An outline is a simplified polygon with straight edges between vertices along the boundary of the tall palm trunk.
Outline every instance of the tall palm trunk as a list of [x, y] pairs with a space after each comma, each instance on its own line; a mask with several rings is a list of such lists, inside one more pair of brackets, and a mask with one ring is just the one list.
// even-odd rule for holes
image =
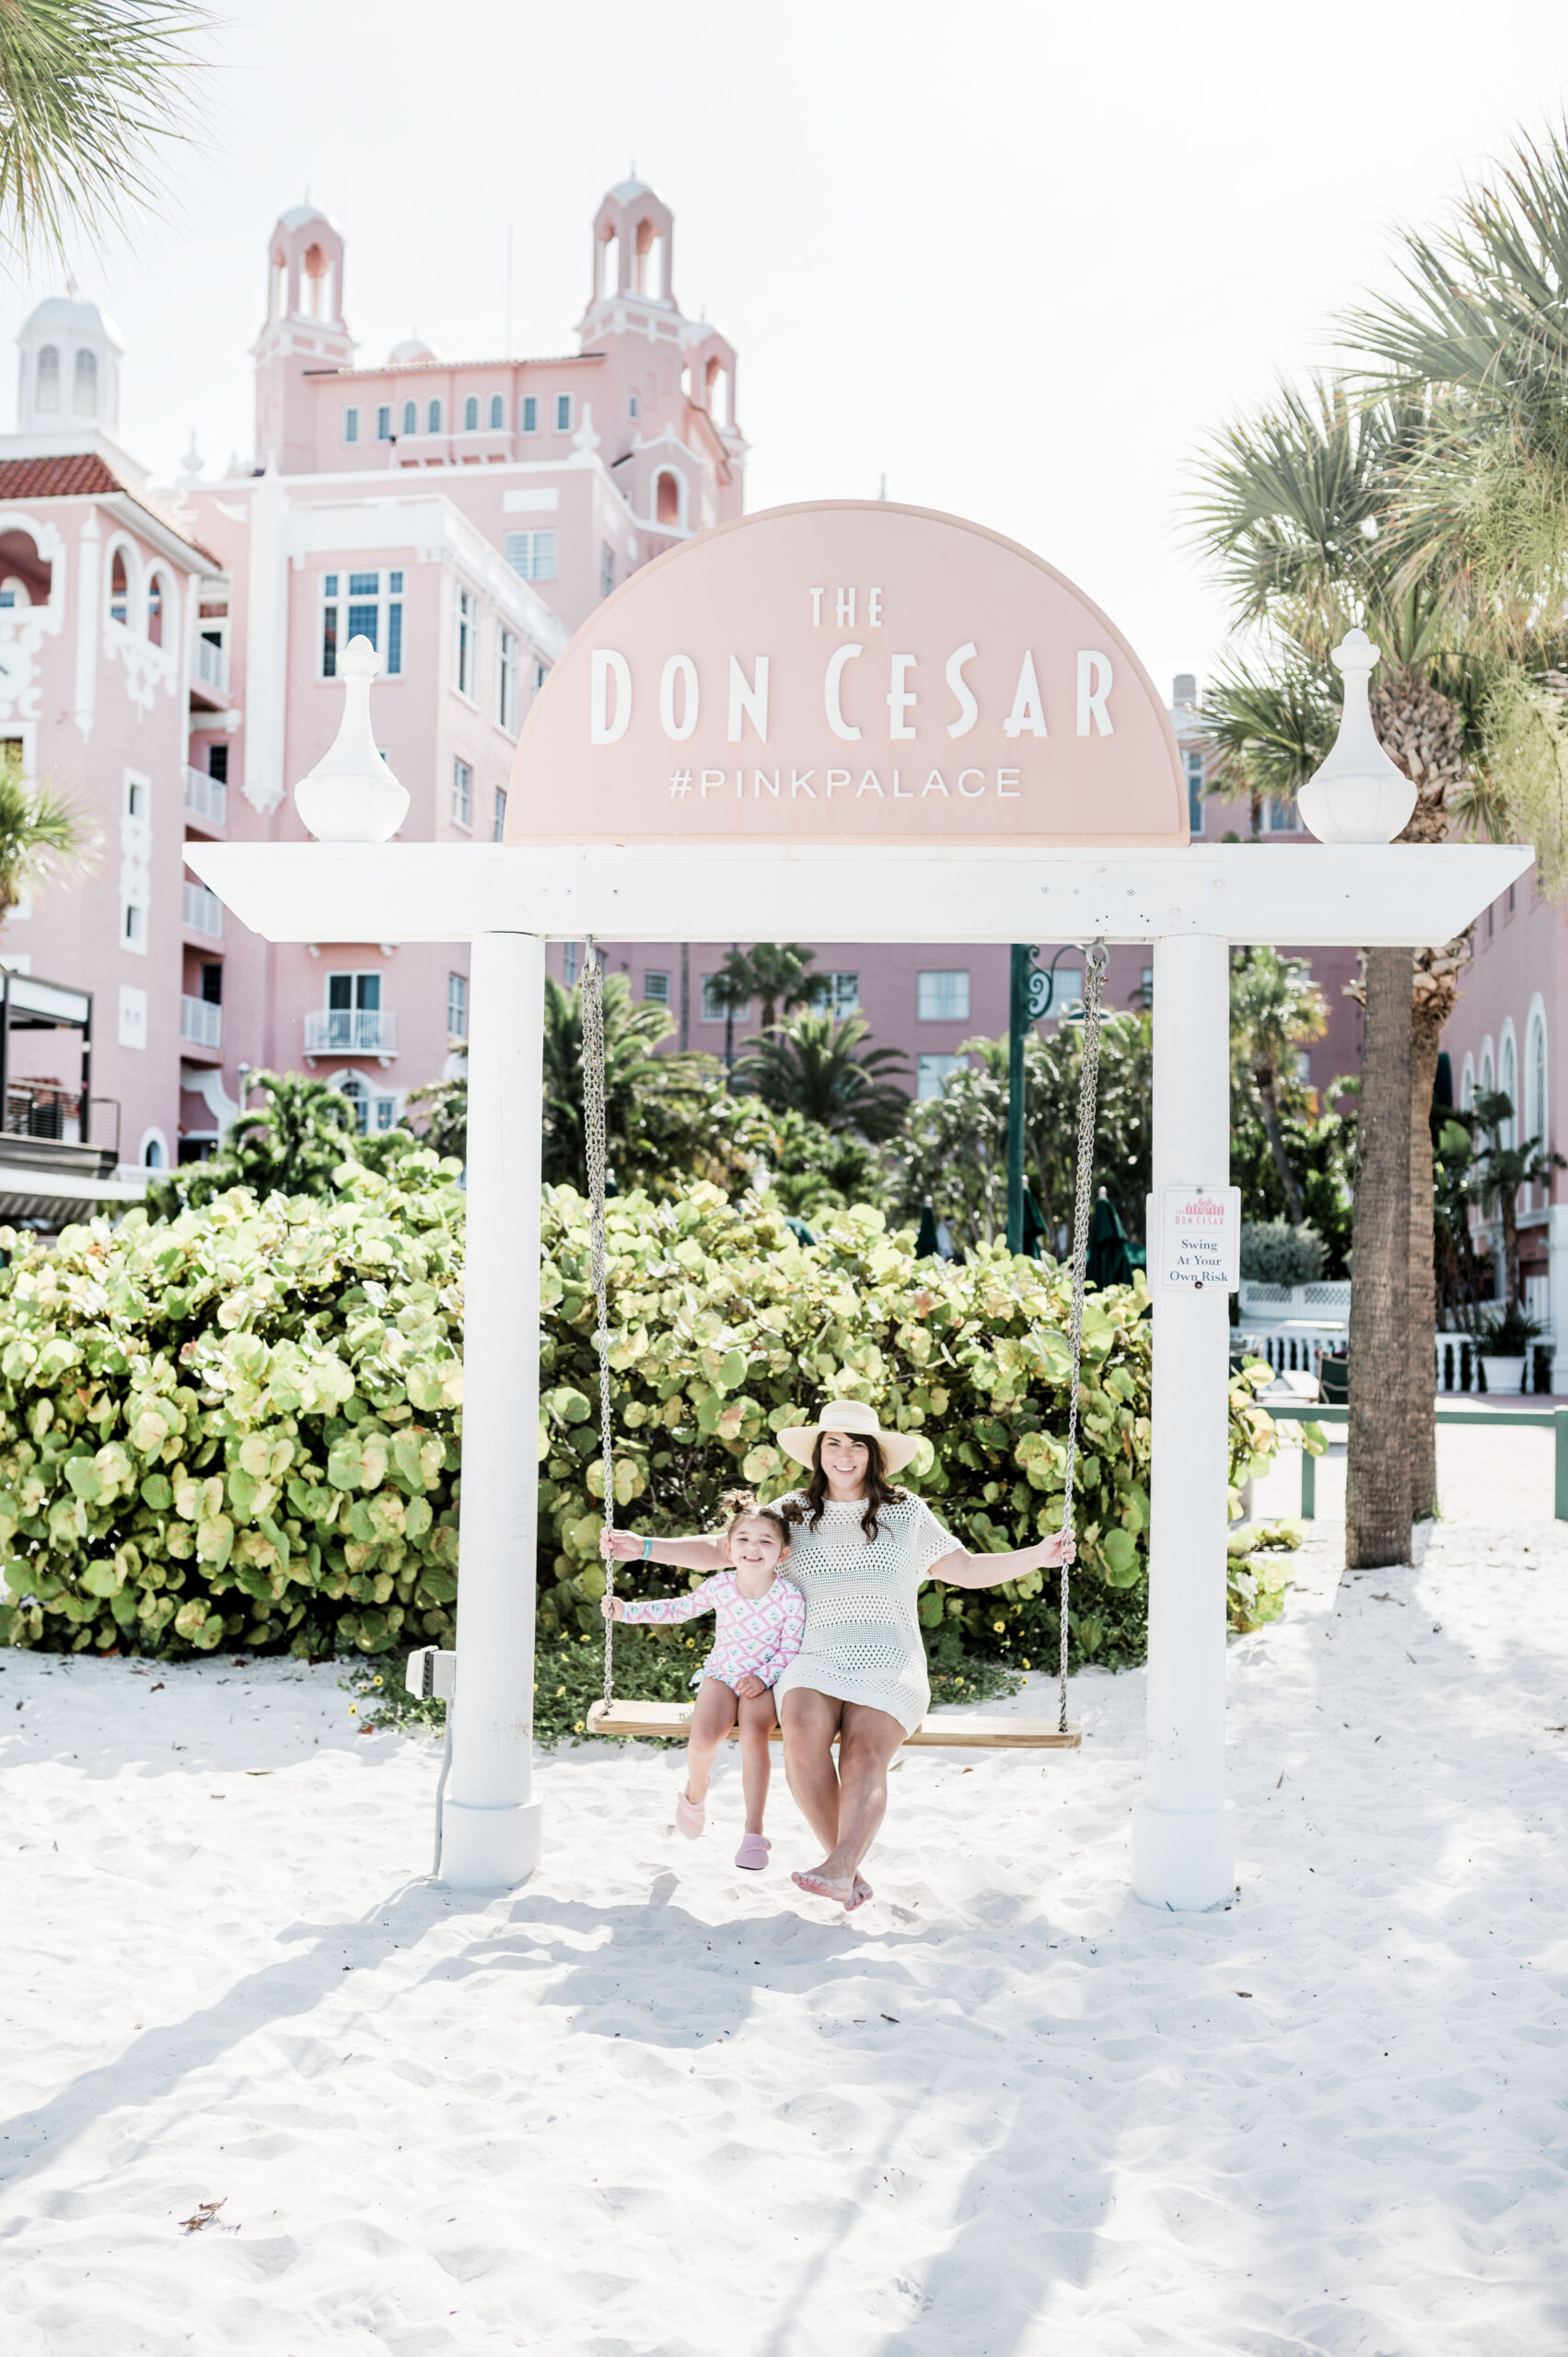
[[1260, 1102], [1262, 1123], [1275, 1169], [1285, 1196], [1290, 1224], [1300, 1227], [1306, 1217], [1304, 1202], [1296, 1177], [1291, 1167], [1285, 1148], [1276, 1095], [1276, 1074], [1271, 1067], [1265, 1066], [1254, 1070], [1254, 1079]]
[[1353, 1230], [1353, 1272], [1350, 1329], [1346, 1562], [1350, 1569], [1381, 1567], [1409, 1560], [1411, 1501], [1407, 1455], [1410, 1262], [1411, 958], [1406, 949], [1375, 949], [1366, 954], [1365, 1036], [1361, 1069]]
[[[1468, 933], [1441, 947], [1417, 951], [1412, 966], [1411, 1055], [1409, 1163], [1410, 1213], [1409, 1347], [1406, 1365], [1407, 1445], [1411, 1518], [1422, 1521], [1433, 1515], [1436, 1503], [1435, 1389], [1432, 1337], [1435, 1330], [1435, 1203], [1430, 1115], [1442, 1031], [1458, 998], [1458, 977], [1472, 953]], [[1447, 837], [1446, 794], [1466, 775], [1462, 715], [1458, 705], [1417, 671], [1392, 669], [1373, 693], [1373, 716], [1383, 748], [1418, 788], [1418, 803], [1400, 840], [1410, 842], [1438, 843]]]

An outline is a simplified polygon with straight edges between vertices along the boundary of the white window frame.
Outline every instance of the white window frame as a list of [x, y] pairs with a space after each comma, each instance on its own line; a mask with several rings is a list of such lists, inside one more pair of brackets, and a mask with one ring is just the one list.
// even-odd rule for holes
[[440, 437], [444, 432], [445, 409], [442, 398], [437, 396], [428, 398], [425, 406], [425, 435], [430, 437]]
[[497, 842], [504, 841], [508, 792], [505, 786], [497, 786], [494, 793], [492, 840]]
[[[405, 665], [403, 629], [407, 600], [404, 567], [348, 569], [341, 566], [320, 573], [316, 642], [319, 680], [338, 678], [337, 660], [354, 632], [349, 617], [354, 610], [375, 608], [376, 622], [375, 643], [383, 665], [377, 684], [403, 677]], [[326, 638], [329, 610], [333, 617], [334, 639], [331, 668], [328, 668]], [[376, 591], [354, 590], [352, 582], [375, 579]]]
[[393, 438], [391, 423], [393, 412], [392, 403], [377, 404], [376, 416], [376, 440], [380, 443], [389, 443]]
[[345, 445], [357, 445], [360, 438], [361, 410], [359, 405], [354, 404], [345, 407], [343, 412], [343, 440]]
[[469, 976], [455, 970], [449, 970], [447, 980], [447, 1037], [449, 1041], [467, 1040], [469, 1034]]
[[[724, 1007], [710, 1008], [710, 990], [720, 979], [718, 970], [701, 974], [699, 999], [700, 1019], [705, 1023], [725, 1023], [732, 1018], [730, 1010]], [[749, 999], [744, 1004], [733, 1010], [733, 1021], [738, 1028], [752, 1021], [751, 1005]]]
[[149, 946], [150, 877], [152, 833], [152, 781], [147, 774], [126, 767], [122, 775], [121, 830], [120, 903], [120, 946], [122, 951], [145, 958]]
[[1497, 1091], [1509, 1097], [1514, 1109], [1512, 1116], [1499, 1125], [1499, 1143], [1504, 1150], [1511, 1150], [1518, 1143], [1521, 1115], [1517, 1043], [1511, 1016], [1504, 1024], [1499, 1043]]
[[[922, 1022], [968, 1023], [970, 1019], [970, 970], [926, 970], [919, 972], [917, 978], [917, 1019]], [[943, 1003], [949, 998], [958, 1003], [950, 1008]]]
[[[1549, 1042], [1544, 1004], [1539, 994], [1532, 1002], [1526, 1026], [1526, 1069], [1523, 1085], [1526, 1100], [1523, 1133], [1524, 1140], [1539, 1136], [1544, 1148], [1550, 1149], [1550, 1074]], [[1536, 1095], [1538, 1075], [1539, 1103], [1531, 1110], [1531, 1100]]]
[[497, 623], [496, 721], [501, 729], [509, 736], [517, 736], [518, 723], [518, 685], [522, 645], [517, 635], [504, 623]]
[[967, 1059], [957, 1053], [935, 1051], [918, 1054], [916, 1061], [916, 1102], [937, 1101], [942, 1097], [946, 1079], [967, 1063]]
[[504, 535], [504, 554], [510, 568], [522, 579], [553, 581], [557, 578], [558, 536], [554, 527], [541, 529], [506, 531]]
[[642, 996], [645, 1002], [659, 1004], [667, 1008], [670, 1005], [671, 972], [668, 970], [644, 970]]
[[1204, 759], [1201, 752], [1190, 749], [1183, 752], [1183, 764], [1188, 794], [1190, 836], [1202, 837], [1205, 831], [1207, 797], [1204, 792]]
[[401, 433], [403, 438], [417, 438], [419, 432], [419, 405], [416, 399], [405, 398], [402, 404], [402, 423]]
[[459, 757], [454, 757], [450, 812], [452, 822], [467, 831], [471, 831], [473, 766]]
[[460, 582], [456, 585], [454, 599], [453, 683], [456, 691], [471, 703], [477, 701], [479, 599], [477, 594]]
[[859, 971], [828, 970], [822, 978], [828, 986], [826, 1010], [836, 1020], [860, 1011]]
[[[462, 432], [466, 434], [481, 432], [481, 401], [479, 396], [471, 394], [464, 398]], [[472, 424], [469, 423], [470, 411], [472, 415]]]
[[576, 988], [580, 976], [581, 946], [575, 942], [568, 942], [563, 945], [563, 971], [564, 986], [568, 991]]
[[556, 391], [552, 397], [553, 430], [557, 433], [570, 433], [572, 429], [573, 398], [570, 392]]
[[525, 435], [538, 434], [539, 429], [539, 396], [535, 393], [526, 393], [519, 397], [519, 433]]
[[505, 432], [505, 405], [504, 393], [496, 392], [489, 396], [487, 404], [489, 423], [486, 430], [493, 432]]

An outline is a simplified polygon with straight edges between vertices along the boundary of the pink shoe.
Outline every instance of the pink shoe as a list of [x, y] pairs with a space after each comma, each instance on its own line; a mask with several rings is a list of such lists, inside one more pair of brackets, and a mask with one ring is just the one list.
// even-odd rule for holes
[[749, 1831], [744, 1835], [734, 1862], [737, 1867], [748, 1870], [761, 1870], [768, 1865], [771, 1844], [764, 1837]]
[[704, 1829], [705, 1820], [705, 1803], [692, 1803], [683, 1788], [676, 1801], [676, 1822], [678, 1829], [688, 1838], [694, 1840], [701, 1837]]

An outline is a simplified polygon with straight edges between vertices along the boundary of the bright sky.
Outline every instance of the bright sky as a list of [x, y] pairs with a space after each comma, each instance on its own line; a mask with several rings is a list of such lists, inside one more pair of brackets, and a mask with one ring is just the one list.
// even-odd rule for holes
[[[1218, 422], [1326, 353], [1332, 316], [1365, 286], [1390, 283], [1394, 226], [1429, 218], [1515, 134], [1562, 118], [1568, 29], [1560, 0], [1322, 0], [1307, 12], [1249, 0], [793, 0], [787, 9], [747, 0], [227, 0], [206, 93], [207, 145], [178, 160], [168, 214], [78, 273], [128, 340], [122, 438], [168, 481], [193, 424], [210, 473], [251, 448], [250, 343], [262, 318], [265, 238], [277, 213], [309, 192], [346, 233], [346, 317], [367, 363], [416, 326], [447, 357], [493, 355], [504, 336], [505, 225], [515, 224], [514, 348], [537, 354], [568, 351], [587, 289], [590, 215], [633, 159], [676, 210], [675, 293], [690, 314], [704, 307], [739, 348], [738, 418], [752, 445], [749, 505], [888, 493], [974, 517], [1038, 549], [1109, 610], [1160, 680], [1213, 660], [1225, 617], [1181, 549], [1180, 505], [1190, 455]], [[10, 335], [44, 286], [6, 288], [0, 330]]]

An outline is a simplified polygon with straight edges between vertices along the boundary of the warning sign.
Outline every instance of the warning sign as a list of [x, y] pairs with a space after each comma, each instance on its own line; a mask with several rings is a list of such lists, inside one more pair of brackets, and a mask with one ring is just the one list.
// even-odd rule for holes
[[1157, 1192], [1158, 1219], [1150, 1223], [1156, 1245], [1155, 1282], [1156, 1289], [1235, 1291], [1239, 1284], [1240, 1190], [1233, 1187], [1164, 1186]]

